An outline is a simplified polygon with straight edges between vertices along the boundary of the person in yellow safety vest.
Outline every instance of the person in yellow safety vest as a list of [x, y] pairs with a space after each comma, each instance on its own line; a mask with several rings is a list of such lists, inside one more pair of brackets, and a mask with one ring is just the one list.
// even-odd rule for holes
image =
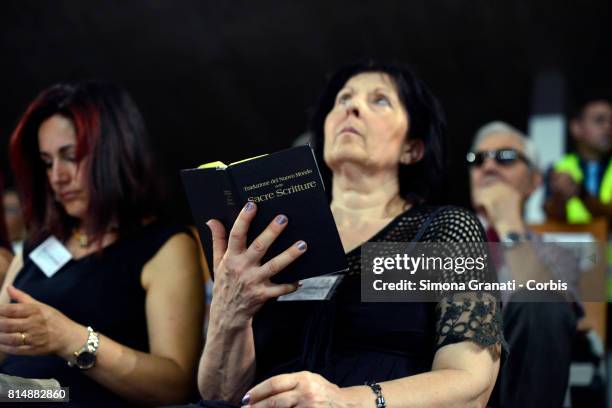
[[544, 209], [550, 217], [564, 220], [569, 223], [588, 223], [595, 217], [606, 217], [612, 224], [612, 105], [608, 100], [599, 99], [588, 101], [570, 122], [570, 132], [576, 144], [576, 153], [568, 154], [555, 164], [549, 180], [550, 193]]

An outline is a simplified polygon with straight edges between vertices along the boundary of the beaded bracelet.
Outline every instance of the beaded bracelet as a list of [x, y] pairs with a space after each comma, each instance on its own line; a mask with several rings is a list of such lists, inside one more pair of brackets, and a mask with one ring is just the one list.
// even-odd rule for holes
[[368, 386], [372, 389], [372, 391], [375, 393], [376, 397], [375, 404], [376, 402], [376, 408], [386, 408], [386, 402], [379, 384], [373, 381], [368, 381], [364, 384]]

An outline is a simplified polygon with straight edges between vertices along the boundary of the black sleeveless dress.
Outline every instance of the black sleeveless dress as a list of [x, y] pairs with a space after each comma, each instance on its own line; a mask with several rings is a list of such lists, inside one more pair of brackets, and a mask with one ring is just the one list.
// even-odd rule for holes
[[[14, 286], [26, 292], [36, 299], [57, 309], [76, 322], [88, 326], [125, 346], [144, 352], [149, 352], [145, 303], [145, 292], [141, 284], [141, 274], [143, 267], [173, 235], [183, 232], [191, 234], [186, 228], [155, 221], [145, 226], [139, 231], [108, 246], [101, 251], [67, 263], [50, 279], [29, 259], [28, 254], [33, 248], [24, 248], [24, 265], [14, 281]], [[132, 405], [85, 375], [77, 368], [68, 367], [66, 361], [57, 356], [19, 356], [9, 355], [0, 365], [0, 372], [11, 375], [28, 378], [56, 378], [63, 387], [69, 387], [70, 404], [56, 404], [65, 407], [119, 407]]]

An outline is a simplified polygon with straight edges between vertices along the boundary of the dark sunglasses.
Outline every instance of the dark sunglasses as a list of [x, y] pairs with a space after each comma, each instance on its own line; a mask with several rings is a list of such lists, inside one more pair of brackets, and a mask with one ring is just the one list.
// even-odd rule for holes
[[512, 164], [519, 160], [524, 162], [530, 166], [530, 162], [524, 154], [514, 149], [507, 148], [496, 150], [472, 152], [467, 153], [466, 158], [468, 165], [476, 167], [481, 167], [487, 158], [493, 158], [498, 165], [507, 166]]

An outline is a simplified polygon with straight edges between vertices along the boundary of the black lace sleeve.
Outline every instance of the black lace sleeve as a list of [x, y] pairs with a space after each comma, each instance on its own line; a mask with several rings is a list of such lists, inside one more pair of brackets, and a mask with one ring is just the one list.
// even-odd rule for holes
[[500, 352], [507, 352], [507, 346], [503, 333], [500, 305], [496, 297], [489, 293], [475, 292], [454, 293], [444, 297], [438, 304], [436, 309], [437, 323], [437, 333], [436, 350], [446, 345], [466, 341], [472, 341], [484, 347], [488, 348], [495, 358], [499, 357]]
[[[437, 327], [436, 350], [446, 345], [463, 341], [472, 341], [490, 350], [496, 358], [500, 351], [507, 352], [507, 346], [503, 334], [501, 311], [498, 294], [494, 292], [471, 291], [440, 292], [440, 299], [436, 309]], [[429, 238], [432, 242], [445, 243], [440, 250], [445, 252], [441, 256], [462, 257], [483, 257], [488, 261], [489, 259], [485, 235], [481, 224], [473, 214], [461, 208], [450, 207], [438, 214], [431, 224]], [[494, 267], [491, 262], [487, 262], [485, 268], [457, 273], [451, 270], [441, 274], [436, 278], [443, 282], [463, 283], [467, 288], [470, 281], [485, 282], [492, 282], [497, 280]]]

